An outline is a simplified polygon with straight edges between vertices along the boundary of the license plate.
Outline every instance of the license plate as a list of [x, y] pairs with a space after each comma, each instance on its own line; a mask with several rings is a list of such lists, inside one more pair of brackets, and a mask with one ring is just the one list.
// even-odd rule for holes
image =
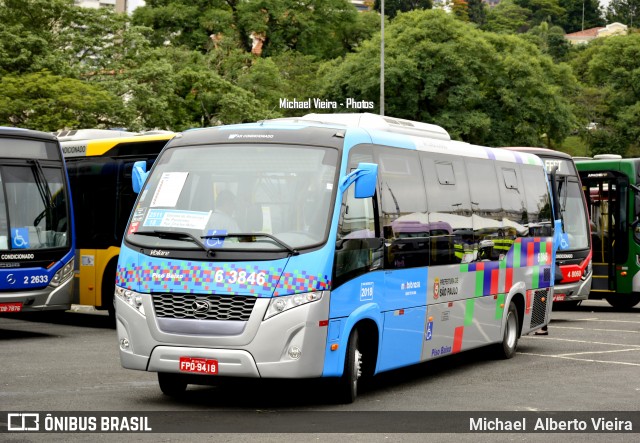
[[565, 299], [565, 294], [559, 293], [558, 294], [554, 294], [553, 299], [554, 302], [559, 301], [564, 301]]
[[12, 303], [0, 303], [0, 313], [12, 313], [21, 312], [23, 306], [21, 302], [14, 302]]
[[197, 373], [205, 374], [214, 375], [218, 374], [218, 361], [209, 359], [199, 358], [184, 357], [180, 357], [179, 362], [179, 367], [180, 371], [184, 372]]

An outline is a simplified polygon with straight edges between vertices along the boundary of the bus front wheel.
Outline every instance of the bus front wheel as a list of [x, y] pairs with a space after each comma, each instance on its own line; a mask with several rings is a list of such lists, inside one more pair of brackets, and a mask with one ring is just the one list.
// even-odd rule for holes
[[495, 345], [494, 349], [495, 353], [498, 358], [507, 359], [511, 358], [515, 355], [519, 336], [519, 322], [517, 309], [514, 303], [510, 302], [505, 324], [502, 342]]
[[358, 381], [362, 373], [362, 355], [360, 352], [360, 346], [358, 330], [354, 329], [349, 338], [345, 362], [344, 374], [340, 380], [339, 393], [341, 403], [353, 403], [357, 397], [358, 389]]
[[640, 302], [640, 295], [636, 294], [629, 294], [623, 295], [617, 294], [619, 295], [606, 297], [607, 302], [613, 307], [619, 309], [629, 309], [633, 307]]
[[167, 373], [158, 373], [158, 380], [159, 386], [163, 394], [172, 397], [177, 397], [183, 395], [185, 392], [187, 387], [187, 383], [185, 379], [181, 374]]

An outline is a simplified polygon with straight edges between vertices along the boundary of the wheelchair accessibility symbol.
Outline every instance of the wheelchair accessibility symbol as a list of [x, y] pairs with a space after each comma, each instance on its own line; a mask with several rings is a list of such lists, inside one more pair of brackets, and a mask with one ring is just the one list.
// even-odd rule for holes
[[[205, 240], [205, 246], [210, 249], [223, 247], [226, 234], [227, 234], [227, 230], [208, 230], [207, 234], [207, 238]], [[219, 235], [221, 237], [215, 237]]]
[[431, 321], [430, 320], [427, 324], [427, 329], [425, 335], [425, 341], [428, 341], [432, 339], [433, 333], [433, 322]]
[[11, 230], [12, 236], [11, 240], [13, 249], [26, 249], [30, 248], [28, 228], [16, 228]]

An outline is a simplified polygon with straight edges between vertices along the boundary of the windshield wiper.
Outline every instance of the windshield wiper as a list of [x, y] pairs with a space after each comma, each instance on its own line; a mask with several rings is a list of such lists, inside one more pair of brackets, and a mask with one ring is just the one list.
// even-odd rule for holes
[[244, 238], [255, 237], [265, 237], [271, 239], [275, 243], [279, 245], [286, 250], [292, 255], [298, 255], [299, 251], [284, 242], [276, 237], [272, 235], [264, 233], [223, 233], [219, 234], [213, 234], [199, 237], [205, 239], [219, 238], [236, 237]]
[[207, 249], [199, 240], [198, 238], [191, 234], [187, 232], [175, 231], [168, 231], [155, 230], [151, 231], [133, 232], [137, 235], [157, 237], [159, 238], [184, 241], [189, 241], [197, 244], [203, 249]]
[[45, 175], [41, 165], [38, 159], [32, 159], [33, 165], [32, 164], [35, 182], [45, 208], [34, 220], [34, 226], [37, 226], [44, 217], [53, 210], [56, 206], [52, 195]]

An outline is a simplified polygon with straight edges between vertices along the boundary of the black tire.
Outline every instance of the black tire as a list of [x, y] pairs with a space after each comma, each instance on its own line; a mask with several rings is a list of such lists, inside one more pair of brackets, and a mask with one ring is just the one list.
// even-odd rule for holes
[[631, 294], [623, 295], [617, 294], [619, 295], [606, 297], [606, 301], [613, 307], [619, 309], [630, 309], [639, 303], [640, 303], [640, 295], [635, 294]]
[[168, 373], [158, 373], [158, 382], [161, 390], [163, 394], [172, 397], [178, 397], [185, 394], [186, 389], [188, 384], [184, 376], [180, 374]]
[[339, 382], [338, 396], [340, 403], [349, 404], [354, 402], [357, 397], [358, 391], [358, 381], [362, 373], [362, 355], [359, 350], [359, 337], [357, 329], [353, 329], [349, 338], [345, 359], [344, 373]]
[[115, 286], [117, 257], [110, 262], [105, 270], [103, 277], [102, 290], [102, 302], [101, 309], [107, 309], [110, 323], [112, 327], [116, 327], [115, 312]]
[[510, 359], [515, 355], [519, 337], [519, 322], [518, 313], [514, 303], [510, 302], [505, 323], [505, 325], [502, 342], [497, 344], [494, 348], [496, 357], [503, 359]]

